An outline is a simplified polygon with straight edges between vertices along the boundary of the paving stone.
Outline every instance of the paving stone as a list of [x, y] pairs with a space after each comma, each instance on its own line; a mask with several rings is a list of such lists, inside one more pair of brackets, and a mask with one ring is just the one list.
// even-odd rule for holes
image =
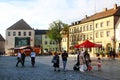
[[[104, 77], [102, 74], [106, 75], [106, 71], [104, 74], [104, 70], [103, 72], [98, 72], [95, 67], [93, 71], [89, 72], [83, 72], [85, 73], [74, 71], [72, 69], [73, 65], [77, 62], [73, 59], [75, 59], [75, 57], [70, 57], [68, 58], [67, 69], [66, 71], [62, 71], [62, 60], [60, 63], [61, 71], [59, 72], [54, 72], [51, 61], [52, 57], [53, 56], [37, 56], [36, 59], [35, 67], [32, 67], [31, 62], [30, 57], [26, 57], [25, 63], [25, 67], [22, 67], [20, 63], [18, 67], [15, 66], [17, 61], [16, 57], [14, 56], [1, 56], [0, 59], [0, 80], [110, 80], [108, 77]], [[120, 78], [118, 77], [116, 77], [112, 79], [111, 80], [120, 80]], [[104, 66], [105, 64], [110, 65], [107, 62], [104, 62]], [[108, 67], [105, 67], [105, 69], [109, 71]], [[118, 65], [116, 64], [115, 64], [116, 66]], [[118, 62], [117, 60], [116, 62]], [[116, 68], [115, 66], [114, 68]], [[107, 74], [106, 76], [108, 76]], [[113, 62], [114, 64], [114, 61]], [[101, 76], [98, 76], [99, 75]]]

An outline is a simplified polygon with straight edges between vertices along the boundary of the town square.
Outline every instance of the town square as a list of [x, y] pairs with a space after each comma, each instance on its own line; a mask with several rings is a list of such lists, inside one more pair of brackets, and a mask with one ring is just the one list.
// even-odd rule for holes
[[0, 80], [29, 80], [27, 79], [32, 80], [118, 80], [120, 79], [119, 74], [120, 68], [120, 61], [119, 59], [113, 60], [109, 60], [105, 58], [103, 60], [103, 64], [102, 71], [97, 71], [96, 60], [95, 62], [96, 58], [92, 59], [92, 64], [93, 68], [91, 72], [87, 71], [83, 73], [79, 71], [75, 71], [74, 72], [73, 67], [76, 62], [76, 55], [69, 55], [68, 60], [68, 62], [66, 67], [66, 71], [64, 72], [62, 69], [62, 61], [60, 61], [60, 65], [61, 71], [59, 72], [54, 72], [52, 63], [51, 62], [52, 56], [37, 56], [36, 58], [36, 62], [35, 67], [32, 67], [30, 62], [30, 58], [29, 55], [26, 59], [25, 63], [25, 67], [22, 67], [20, 64], [19, 67], [17, 67], [15, 65], [17, 61], [16, 57], [14, 56], [0, 56], [0, 61], [3, 63], [0, 63]]
[[0, 80], [120, 80], [120, 75], [119, 77], [120, 71], [120, 0], [110, 0], [112, 1], [104, 0], [100, 0], [99, 2], [96, 0], [52, 0], [0, 0], [0, 8], [1, 16], [0, 23], [1, 27], [0, 34]]

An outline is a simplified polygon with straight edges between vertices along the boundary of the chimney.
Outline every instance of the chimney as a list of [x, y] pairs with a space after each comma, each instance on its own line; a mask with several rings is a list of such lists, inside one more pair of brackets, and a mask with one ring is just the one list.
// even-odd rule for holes
[[77, 25], [77, 22], [75, 22], [75, 25]]
[[117, 9], [117, 4], [114, 4], [114, 9]]
[[87, 19], [87, 17], [89, 16], [85, 15], [85, 19]]
[[74, 22], [72, 22], [72, 26], [74, 26]]
[[107, 11], [107, 8], [104, 8], [104, 11]]

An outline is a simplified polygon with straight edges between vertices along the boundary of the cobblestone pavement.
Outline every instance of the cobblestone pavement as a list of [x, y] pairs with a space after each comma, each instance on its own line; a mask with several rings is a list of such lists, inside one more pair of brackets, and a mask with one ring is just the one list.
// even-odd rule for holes
[[[26, 67], [22, 67], [20, 63], [18, 68], [17, 66], [16, 68], [16, 62], [17, 60], [15, 56], [0, 56], [0, 80], [120, 80], [119, 74], [120, 72], [120, 68], [119, 70], [120, 65], [118, 64], [120, 64], [119, 60], [112, 61], [104, 60], [102, 65], [106, 67], [103, 67], [103, 71], [99, 72], [98, 72], [96, 67], [95, 65], [95, 61], [93, 61], [93, 70], [90, 72], [84, 72], [84, 73], [73, 71], [73, 66], [76, 62], [75, 59], [77, 58], [74, 56], [69, 56], [67, 66], [67, 70], [65, 72], [61, 70], [60, 72], [54, 72], [53, 69], [51, 62], [52, 56], [40, 56], [36, 57], [36, 62], [35, 67], [33, 67], [31, 66], [30, 57], [26, 57], [25, 66]], [[61, 65], [60, 67], [62, 68], [62, 60], [60, 64]], [[114, 66], [110, 66], [111, 65], [112, 65]], [[112, 67], [112, 69], [110, 68]]]

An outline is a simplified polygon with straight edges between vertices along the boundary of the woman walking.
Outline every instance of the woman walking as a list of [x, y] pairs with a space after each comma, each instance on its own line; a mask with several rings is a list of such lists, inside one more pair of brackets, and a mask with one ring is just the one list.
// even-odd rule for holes
[[56, 52], [55, 52], [52, 60], [53, 66], [54, 67], [54, 71], [58, 71], [59, 72], [60, 71], [59, 66], [60, 62], [58, 53]]

